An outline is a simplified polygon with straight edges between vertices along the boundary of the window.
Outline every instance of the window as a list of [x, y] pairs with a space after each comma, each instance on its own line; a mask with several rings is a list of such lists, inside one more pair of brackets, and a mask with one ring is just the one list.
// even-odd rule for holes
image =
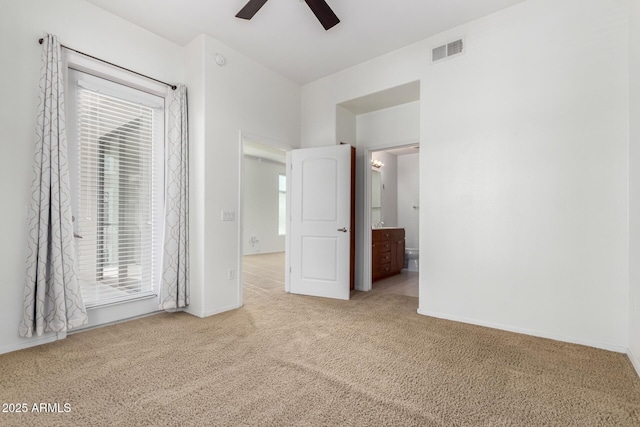
[[78, 255], [80, 288], [87, 307], [93, 307], [157, 294], [160, 267], [163, 194], [164, 182], [164, 98], [76, 70], [69, 70], [70, 89], [70, 155], [75, 229]]
[[279, 229], [278, 231], [279, 235], [286, 235], [286, 175], [279, 174], [279, 186], [278, 184], [279, 192]]

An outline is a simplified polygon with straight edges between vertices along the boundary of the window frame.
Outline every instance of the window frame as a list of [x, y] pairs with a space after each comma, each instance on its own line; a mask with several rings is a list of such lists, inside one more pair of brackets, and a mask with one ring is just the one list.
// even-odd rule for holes
[[[286, 173], [278, 173], [278, 192], [279, 212], [278, 219], [279, 217], [278, 226], [278, 236], [286, 236], [287, 222], [286, 218], [287, 216], [287, 177]], [[280, 201], [282, 200], [282, 196], [284, 196], [285, 207], [283, 211]], [[284, 190], [281, 189], [281, 178], [284, 178]], [[284, 214], [284, 217], [281, 216]], [[283, 220], [283, 222], [280, 221]]]
[[116, 304], [126, 303], [142, 299], [158, 297], [162, 266], [162, 253], [165, 183], [166, 98], [169, 90], [166, 86], [135, 75], [97, 60], [89, 58], [71, 51], [64, 51], [65, 66], [64, 67], [66, 86], [65, 102], [68, 108], [66, 112], [68, 149], [72, 198], [72, 208], [75, 217], [79, 211], [80, 191], [79, 185], [80, 151], [78, 112], [77, 100], [80, 87], [143, 105], [154, 110], [153, 136], [153, 165], [152, 178], [154, 182], [153, 195], [156, 199], [154, 212], [157, 223], [153, 227], [152, 236], [154, 265], [151, 273], [152, 283], [152, 290], [125, 298], [109, 300], [99, 304], [88, 306], [90, 310]]

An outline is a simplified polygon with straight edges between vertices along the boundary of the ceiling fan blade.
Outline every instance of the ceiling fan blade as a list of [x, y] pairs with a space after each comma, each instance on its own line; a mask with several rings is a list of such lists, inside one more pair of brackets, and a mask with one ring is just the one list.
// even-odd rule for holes
[[305, 0], [305, 1], [316, 16], [325, 29], [328, 30], [340, 22], [338, 18], [332, 10], [324, 0]]
[[250, 20], [268, 0], [249, 0], [246, 4], [235, 16], [243, 19]]

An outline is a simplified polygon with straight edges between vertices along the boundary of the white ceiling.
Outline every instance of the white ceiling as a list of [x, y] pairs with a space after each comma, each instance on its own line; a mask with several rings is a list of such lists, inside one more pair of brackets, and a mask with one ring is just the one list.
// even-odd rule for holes
[[307, 5], [302, 0], [269, 0], [250, 21], [235, 18], [235, 14], [246, 4], [246, 0], [86, 0], [98, 6], [180, 45], [185, 45], [199, 35], [205, 33], [293, 81], [302, 84], [312, 81], [418, 41], [443, 31], [524, 1], [517, 0], [326, 0], [342, 22], [326, 32]]

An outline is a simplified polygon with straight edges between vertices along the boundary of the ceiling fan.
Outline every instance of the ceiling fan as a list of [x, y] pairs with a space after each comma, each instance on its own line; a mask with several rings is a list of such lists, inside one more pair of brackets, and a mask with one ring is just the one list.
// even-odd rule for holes
[[[304, 0], [316, 16], [324, 28], [328, 30], [340, 22], [338, 18], [332, 10], [324, 0]], [[249, 0], [246, 4], [235, 16], [249, 21], [268, 0]]]

